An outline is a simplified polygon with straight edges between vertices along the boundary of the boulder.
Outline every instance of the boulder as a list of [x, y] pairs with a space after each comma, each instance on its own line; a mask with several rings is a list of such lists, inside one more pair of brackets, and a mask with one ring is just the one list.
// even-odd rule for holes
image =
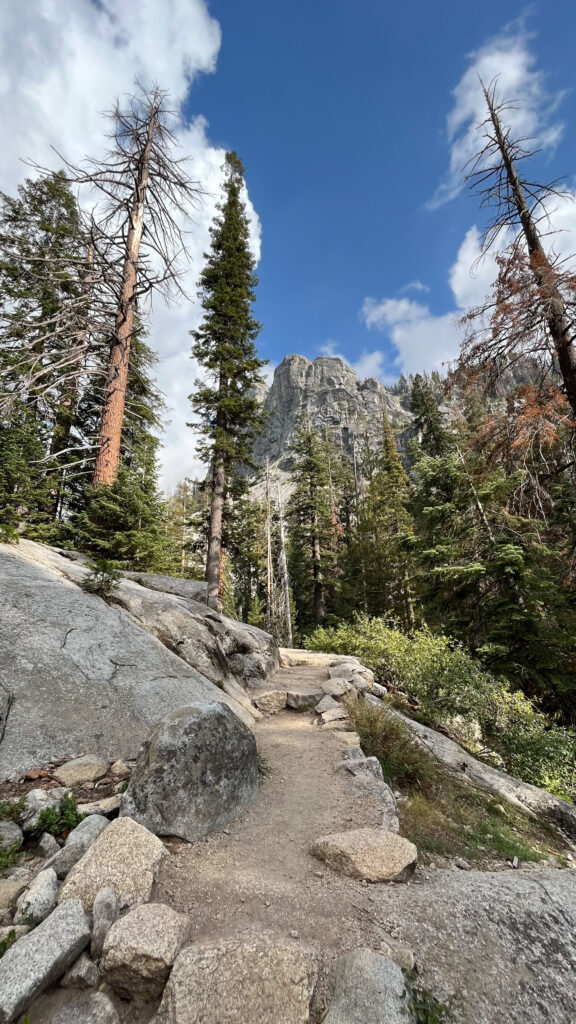
[[57, 780], [64, 786], [69, 788], [83, 783], [96, 781], [102, 778], [106, 775], [108, 764], [96, 755], [88, 754], [70, 761], [60, 766], [54, 773]]
[[409, 1005], [409, 995], [402, 970], [391, 960], [370, 949], [359, 948], [338, 957], [332, 965], [329, 980], [329, 1009], [323, 1024], [367, 1024], [374, 1021], [383, 1024], [412, 1024], [413, 1018]]
[[16, 822], [8, 820], [9, 821], [0, 821], [0, 847], [9, 848], [14, 848], [19, 849], [23, 842], [23, 831]]
[[254, 702], [260, 710], [270, 713], [274, 713], [284, 709], [287, 701], [287, 694], [286, 690], [278, 689], [272, 689], [270, 690], [254, 691]]
[[194, 841], [234, 820], [256, 799], [258, 792], [258, 771], [256, 743], [251, 731], [224, 705], [217, 703], [198, 703], [169, 714], [158, 723], [144, 744], [127, 789], [122, 798], [121, 816], [129, 815], [156, 834], [178, 836], [189, 841]]
[[321, 715], [330, 710], [337, 710], [342, 706], [330, 695], [326, 694], [318, 704], [316, 705], [315, 710], [317, 714]]
[[404, 882], [413, 874], [417, 861], [417, 849], [410, 841], [396, 834], [377, 828], [363, 828], [325, 836], [315, 842], [311, 851], [313, 855], [327, 863], [330, 867], [352, 877], [364, 879], [374, 882]]
[[64, 879], [71, 869], [84, 854], [98, 837], [110, 824], [107, 818], [94, 814], [85, 818], [69, 833], [64, 846], [56, 855], [51, 863], [59, 879]]
[[79, 900], [68, 900], [60, 905], [42, 923], [11, 946], [0, 960], [0, 1024], [9, 1024], [27, 1010], [35, 998], [65, 972], [87, 945], [90, 939], [89, 922]]
[[[77, 586], [87, 574], [84, 566], [43, 545], [22, 538], [19, 545], [0, 544], [0, 694], [13, 693], [0, 750], [0, 779], [19, 777], [31, 769], [44, 766], [54, 758], [75, 757], [78, 751], [90, 751], [106, 762], [134, 757], [150, 729], [164, 714], [198, 700], [222, 701], [243, 717], [248, 713], [197, 669], [191, 644], [188, 664], [180, 655], [180, 647], [161, 642], [162, 623], [154, 624], [155, 608], [151, 605], [146, 619], [151, 632], [120, 607], [124, 594], [159, 596], [131, 581], [123, 580], [114, 595], [114, 607]], [[236, 647], [243, 641], [258, 646], [251, 627], [233, 626]], [[222, 635], [226, 638], [229, 620], [216, 616]], [[271, 652], [276, 650], [273, 639], [269, 638]]]
[[320, 687], [304, 683], [300, 684], [290, 684], [287, 690], [287, 707], [297, 710], [303, 710], [314, 709], [324, 695], [324, 691]]
[[149, 900], [156, 875], [165, 851], [161, 841], [140, 824], [129, 818], [119, 818], [111, 823], [100, 835], [71, 870], [60, 891], [59, 902], [74, 899], [80, 900], [87, 913], [91, 910], [96, 896], [104, 886], [113, 888], [120, 902], [129, 906]]
[[120, 911], [119, 900], [114, 890], [109, 887], [104, 887], [98, 893], [94, 901], [92, 915], [92, 935], [90, 953], [94, 960], [98, 960], [101, 955], [105, 939], [111, 927], [118, 919]]
[[309, 1004], [315, 979], [315, 970], [312, 958], [305, 950], [295, 946], [270, 944], [261, 939], [190, 946], [183, 950], [176, 959], [154, 1024], [232, 1024], [237, 1021], [258, 1024], [306, 1024], [309, 1020]]
[[353, 690], [353, 686], [351, 682], [341, 679], [330, 679], [321, 683], [324, 694], [334, 697], [340, 697]]
[[24, 832], [33, 832], [37, 826], [42, 812], [47, 809], [59, 806], [62, 798], [68, 791], [62, 787], [57, 787], [49, 790], [39, 789], [30, 790], [26, 795], [24, 811], [21, 818], [23, 826]]
[[334, 721], [345, 720], [349, 718], [348, 713], [344, 707], [340, 706], [336, 708], [331, 708], [322, 713], [321, 717], [324, 724]]
[[96, 965], [85, 952], [84, 952], [65, 974], [60, 983], [63, 988], [81, 989], [84, 990], [95, 988], [99, 985], [99, 973]]
[[52, 911], [56, 905], [59, 889], [58, 880], [55, 872], [50, 866], [38, 874], [29, 886], [19, 897], [17, 901], [17, 911], [14, 919], [16, 924], [24, 924], [37, 923], [44, 920]]
[[138, 997], [153, 1000], [162, 994], [173, 963], [188, 935], [190, 924], [188, 917], [165, 905], [151, 903], [136, 908], [120, 919], [113, 925], [105, 939], [100, 965], [100, 969], [105, 981], [120, 997], [128, 999]]
[[21, 893], [25, 890], [27, 883], [27, 879], [17, 879], [9, 878], [7, 879], [0, 879], [0, 911], [11, 910], [16, 906], [16, 902]]
[[122, 760], [116, 760], [111, 766], [109, 770], [110, 775], [114, 777], [122, 778], [129, 775], [130, 771], [129, 766]]
[[120, 1018], [110, 998], [103, 992], [78, 992], [73, 990], [61, 989], [42, 996], [32, 1005], [30, 1017], [31, 1024], [120, 1024]]
[[60, 851], [60, 847], [54, 836], [50, 833], [43, 833], [38, 841], [37, 850], [38, 855], [46, 859], [51, 858]]

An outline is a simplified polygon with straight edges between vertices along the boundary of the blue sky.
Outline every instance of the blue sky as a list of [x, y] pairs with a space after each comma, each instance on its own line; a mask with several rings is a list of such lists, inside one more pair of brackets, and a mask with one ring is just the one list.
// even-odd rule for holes
[[[217, 74], [200, 78], [190, 93], [189, 109], [206, 115], [214, 143], [238, 148], [246, 165], [250, 194], [263, 225], [257, 312], [264, 326], [260, 341], [261, 353], [275, 362], [293, 350], [314, 358], [328, 342], [354, 362], [363, 351], [384, 350], [383, 370], [393, 373], [398, 364], [388, 333], [369, 330], [359, 314], [365, 298], [395, 297], [412, 281], [421, 281], [430, 292], [405, 291], [439, 316], [455, 309], [448, 275], [467, 230], [479, 219], [475, 199], [465, 194], [433, 211], [425, 206], [447, 170], [450, 155], [445, 120], [452, 106], [451, 94], [470, 64], [469, 55], [503, 33], [511, 21], [524, 17], [507, 34], [524, 40], [549, 93], [568, 92], [558, 112], [561, 120], [569, 117], [574, 104], [576, 7], [553, 0], [527, 11], [523, 4], [442, 2], [393, 4], [374, 0], [274, 3], [267, 0], [213, 0], [210, 9], [223, 28]], [[572, 173], [574, 166], [574, 133], [567, 129], [544, 173]]]
[[[258, 344], [273, 368], [287, 353], [342, 355], [360, 374], [391, 382], [399, 373], [438, 368], [457, 355], [460, 337], [455, 318], [484, 297], [495, 275], [493, 255], [469, 274], [478, 254], [480, 220], [476, 200], [461, 190], [461, 166], [477, 145], [474, 124], [482, 116], [477, 71], [488, 80], [499, 74], [503, 93], [524, 98], [524, 106], [513, 114], [517, 131], [537, 136], [543, 148], [534, 173], [544, 179], [564, 174], [575, 199], [576, 135], [574, 128], [576, 8], [569, 0], [543, 0], [529, 8], [519, 2], [384, 3], [380, 0], [291, 0], [290, 5], [259, 0], [79, 0], [63, 5], [55, 0], [0, 3], [0, 189], [12, 193], [29, 171], [22, 159], [29, 157], [57, 169], [53, 146], [74, 162], [105, 149], [103, 110], [132, 89], [135, 78], [167, 87], [186, 120], [178, 132], [182, 153], [192, 157], [192, 170], [209, 194], [190, 235], [189, 300], [169, 309], [156, 300], [150, 319], [150, 341], [159, 354], [158, 379], [169, 407], [162, 457], [163, 482], [168, 489], [184, 476], [202, 473], [191, 429], [189, 396], [199, 371], [190, 358], [190, 331], [202, 315], [194, 292], [219, 194], [225, 149], [236, 148], [245, 162], [254, 250], [260, 256], [257, 314], [264, 327]], [[555, 244], [563, 253], [576, 251], [576, 202], [566, 200], [550, 211], [554, 226], [564, 229]]]

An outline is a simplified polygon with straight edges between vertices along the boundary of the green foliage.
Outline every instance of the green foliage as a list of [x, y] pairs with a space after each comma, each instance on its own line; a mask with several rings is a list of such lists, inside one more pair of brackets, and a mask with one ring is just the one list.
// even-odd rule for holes
[[423, 986], [414, 972], [407, 976], [409, 996], [409, 1005], [415, 1024], [448, 1024], [456, 1019], [449, 1005], [443, 1003], [434, 996], [432, 992]]
[[79, 813], [76, 801], [70, 794], [65, 794], [57, 806], [46, 808], [40, 813], [38, 820], [33, 830], [33, 835], [39, 835], [46, 832], [58, 837], [71, 831], [82, 821], [86, 815]]
[[16, 934], [13, 928], [8, 933], [5, 939], [0, 941], [0, 959], [7, 951], [16, 941]]
[[105, 559], [99, 559], [89, 565], [89, 570], [81, 584], [83, 589], [87, 592], [103, 597], [107, 596], [118, 586], [121, 579], [121, 575], [119, 571], [112, 562]]
[[14, 801], [0, 801], [0, 821], [10, 820], [14, 821], [18, 821], [24, 813], [25, 807], [25, 798], [21, 798], [20, 800]]
[[11, 525], [0, 523], [0, 542], [6, 543], [19, 544], [19, 535], [16, 529]]
[[211, 230], [211, 249], [201, 275], [199, 296], [204, 313], [202, 324], [197, 330], [190, 332], [194, 340], [192, 355], [208, 373], [208, 377], [196, 381], [196, 390], [190, 397], [193, 409], [199, 418], [199, 424], [191, 424], [201, 437], [199, 450], [202, 458], [211, 464], [222, 459], [228, 476], [242, 465], [251, 465], [251, 444], [264, 423], [264, 413], [254, 391], [255, 385], [261, 381], [260, 372], [264, 362], [258, 358], [254, 343], [261, 329], [252, 312], [256, 285], [255, 260], [250, 248], [249, 225], [242, 197], [244, 167], [236, 153], [230, 151], [226, 155], [224, 191], [226, 196]]
[[386, 782], [393, 788], [414, 790], [425, 793], [431, 793], [438, 780], [438, 767], [430, 756], [417, 742], [407, 726], [385, 709], [378, 708], [361, 699], [346, 699], [345, 703], [352, 724], [360, 736], [362, 748], [367, 756], [377, 757], [381, 764]]
[[306, 641], [308, 649], [356, 655], [375, 672], [380, 681], [392, 688], [404, 692], [414, 703], [418, 717], [432, 726], [446, 727], [447, 720], [456, 715], [479, 722], [485, 742], [502, 757], [507, 771], [527, 781], [555, 793], [572, 798], [576, 795], [576, 735], [574, 730], [557, 725], [531, 701], [519, 692], [512, 692], [506, 681], [489, 673], [457, 643], [445, 636], [420, 629], [410, 636], [393, 628], [383, 620], [360, 616], [352, 623], [346, 622], [333, 629], [317, 629]]
[[15, 844], [11, 846], [7, 846], [0, 842], [0, 871], [14, 866], [19, 862], [23, 855], [20, 849], [20, 844]]

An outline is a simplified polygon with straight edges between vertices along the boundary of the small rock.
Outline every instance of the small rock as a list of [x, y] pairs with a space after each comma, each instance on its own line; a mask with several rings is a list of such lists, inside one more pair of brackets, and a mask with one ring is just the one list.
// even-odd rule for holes
[[94, 755], [89, 754], [84, 756], [70, 761], [60, 766], [55, 772], [55, 776], [60, 783], [68, 788], [88, 782], [94, 782], [105, 775], [108, 767], [106, 763], [100, 758]]
[[292, 939], [297, 939], [299, 938], [299, 934], [297, 930], [293, 929], [291, 930], [290, 930], [289, 934]]
[[71, 899], [79, 899], [87, 911], [91, 909], [96, 896], [105, 885], [113, 888], [121, 902], [125, 901], [129, 905], [146, 902], [150, 897], [155, 877], [165, 852], [162, 842], [141, 825], [129, 818], [119, 818], [112, 822], [98, 837], [69, 873], [59, 895], [59, 903]]
[[344, 707], [339, 706], [339, 707], [325, 711], [321, 716], [324, 724], [340, 720], [345, 720], [349, 717], [348, 713]]
[[30, 1020], [35, 1024], [120, 1024], [120, 1018], [110, 998], [103, 992], [85, 992], [59, 988], [48, 994], [40, 996], [30, 1008]]
[[23, 831], [16, 822], [10, 821], [0, 821], [0, 846], [7, 848], [14, 848], [19, 849], [23, 842]]
[[109, 827], [110, 823], [106, 817], [94, 814], [86, 817], [69, 833], [63, 848], [59, 850], [57, 855], [52, 862], [52, 866], [56, 872], [58, 878], [63, 879], [86, 852], [104, 830]]
[[330, 695], [325, 695], [315, 708], [316, 713], [321, 715], [330, 710], [337, 710], [340, 708], [340, 704]]
[[464, 859], [459, 857], [454, 861], [456, 868], [466, 871], [472, 870], [470, 865], [469, 862]]
[[91, 791], [95, 789], [95, 783], [93, 782], [86, 782], [82, 784], [82, 790], [87, 791]]
[[29, 886], [19, 897], [17, 901], [17, 908], [14, 920], [18, 924], [28, 924], [41, 922], [50, 914], [56, 905], [59, 888], [55, 871], [50, 867], [39, 873]]
[[343, 757], [345, 761], [356, 761], [365, 759], [365, 755], [360, 746], [351, 746], [344, 752]]
[[105, 939], [100, 966], [104, 979], [117, 994], [124, 998], [143, 997], [147, 999], [154, 999], [161, 995], [176, 957], [188, 934], [190, 923], [188, 917], [165, 905], [150, 903], [136, 908], [115, 923]]
[[118, 919], [120, 911], [119, 901], [114, 890], [109, 887], [104, 887], [98, 893], [94, 901], [92, 914], [93, 922], [90, 952], [93, 959], [98, 960], [101, 955], [105, 939], [111, 927]]
[[26, 1011], [36, 997], [61, 976], [76, 959], [90, 941], [90, 929], [89, 922], [78, 900], [70, 900], [55, 909], [43, 922], [11, 946], [0, 960], [0, 1024], [7, 1024]]
[[71, 966], [62, 979], [60, 983], [63, 988], [84, 989], [96, 988], [99, 983], [99, 974], [97, 966], [86, 953], [82, 953], [76, 962]]
[[332, 868], [350, 876], [374, 882], [389, 881], [403, 882], [407, 880], [414, 872], [417, 861], [417, 849], [412, 843], [399, 835], [375, 828], [364, 828], [325, 836], [316, 841], [311, 850], [313, 855], [323, 860]]
[[322, 683], [321, 685], [324, 693], [335, 698], [344, 695], [352, 690], [352, 683], [342, 679], [331, 679]]
[[512, 862], [512, 868], [516, 870], [519, 866], [519, 860], [517, 856], [514, 856]]
[[129, 775], [130, 770], [127, 764], [122, 760], [116, 760], [111, 766], [109, 770], [110, 775], [116, 777], [120, 777]]
[[278, 712], [286, 707], [287, 695], [286, 690], [274, 689], [275, 690], [256, 691], [253, 696], [254, 703], [261, 710], [270, 713]]
[[303, 683], [291, 685], [287, 692], [287, 707], [297, 710], [303, 710], [314, 709], [324, 695], [324, 690], [310, 686]]
[[91, 815], [95, 814], [104, 816], [108, 816], [112, 815], [120, 809], [121, 798], [118, 794], [110, 797], [103, 798], [97, 801], [88, 803], [80, 803], [77, 810], [84, 815]]
[[60, 847], [54, 836], [49, 833], [43, 833], [38, 843], [38, 847], [37, 847], [39, 855], [46, 859], [51, 857], [60, 852]]

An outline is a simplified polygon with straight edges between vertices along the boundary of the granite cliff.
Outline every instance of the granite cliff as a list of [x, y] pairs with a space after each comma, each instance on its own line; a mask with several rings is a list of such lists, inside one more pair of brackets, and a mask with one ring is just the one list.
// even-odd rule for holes
[[258, 465], [264, 467], [268, 458], [275, 479], [285, 482], [292, 463], [291, 450], [299, 424], [304, 416], [308, 416], [315, 427], [328, 435], [337, 446], [343, 448], [352, 458], [354, 442], [375, 435], [381, 422], [382, 409], [385, 409], [396, 435], [399, 450], [405, 454], [408, 442], [414, 435], [408, 394], [395, 394], [374, 378], [361, 380], [350, 366], [338, 357], [320, 357], [312, 361], [300, 355], [287, 355], [275, 370], [272, 385], [262, 389], [263, 404], [269, 416], [267, 428], [255, 446], [255, 460]]

